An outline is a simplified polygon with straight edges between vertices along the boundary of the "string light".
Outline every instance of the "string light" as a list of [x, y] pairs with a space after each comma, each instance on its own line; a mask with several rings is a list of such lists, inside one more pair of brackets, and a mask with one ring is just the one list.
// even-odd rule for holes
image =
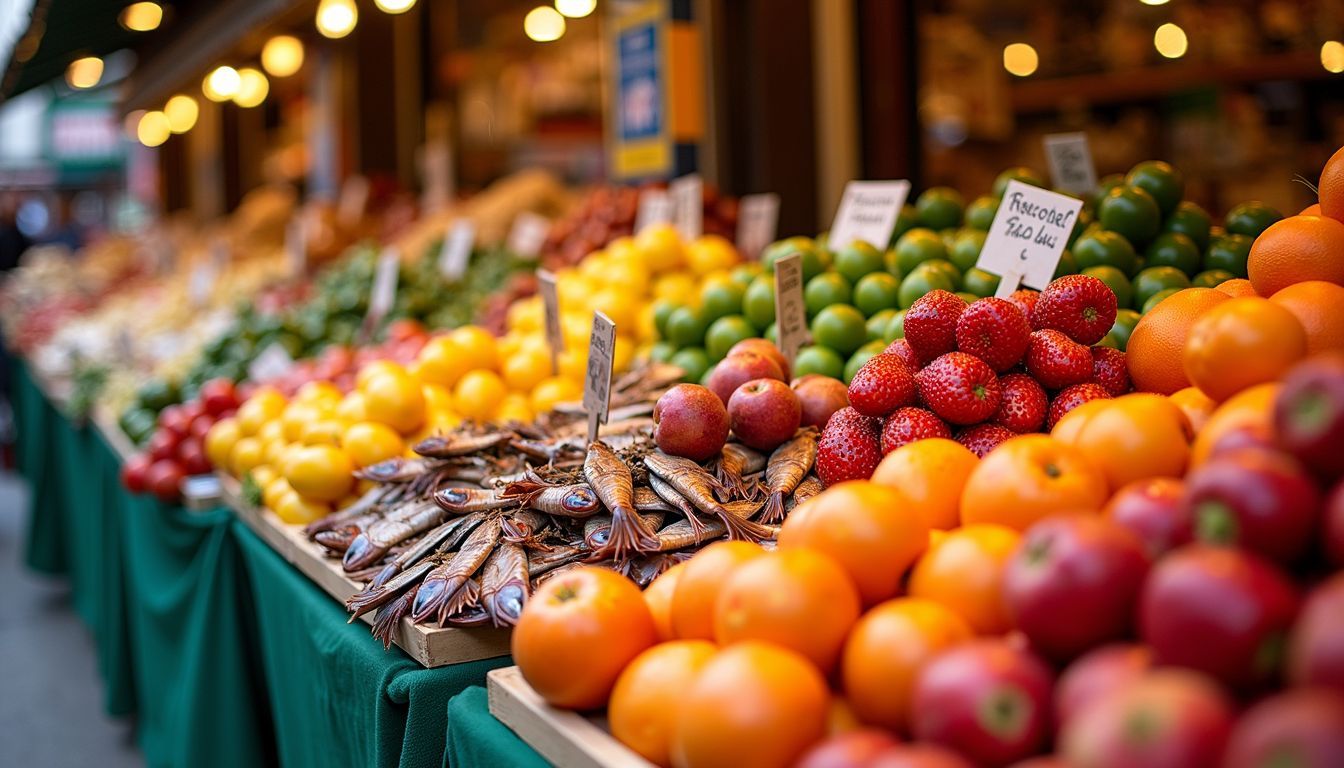
[[77, 59], [71, 62], [68, 66], [65, 74], [65, 78], [70, 87], [77, 89], [85, 89], [94, 87], [100, 82], [104, 69], [104, 63], [101, 58], [89, 56]]
[[565, 18], [556, 9], [549, 6], [539, 6], [529, 11], [524, 20], [524, 30], [527, 37], [536, 42], [549, 42], [557, 40], [564, 35], [566, 28]]
[[375, 5], [381, 10], [389, 14], [394, 15], [406, 12], [415, 5], [416, 0], [375, 0]]
[[227, 66], [220, 66], [207, 75], [203, 83], [202, 89], [205, 96], [212, 101], [221, 102], [230, 100], [237, 94], [240, 84], [239, 73], [234, 68]]
[[190, 96], [183, 94], [179, 94], [169, 98], [162, 111], [168, 120], [171, 133], [181, 134], [190, 130], [197, 122], [199, 115], [199, 106], [196, 100]]
[[1173, 23], [1165, 23], [1158, 27], [1154, 34], [1154, 45], [1159, 54], [1165, 58], [1174, 59], [1181, 58], [1188, 50], [1188, 39], [1184, 30], [1179, 26]]
[[241, 107], [248, 108], [260, 105], [265, 99], [269, 92], [269, 83], [264, 74], [252, 68], [239, 69], [240, 84], [237, 92], [233, 98], [235, 104]]
[[170, 123], [166, 115], [161, 111], [151, 111], [143, 114], [140, 119], [137, 128], [137, 136], [140, 142], [147, 147], [156, 147], [164, 143], [169, 137], [171, 133]]
[[261, 63], [266, 72], [274, 77], [283, 78], [295, 74], [303, 65], [305, 53], [303, 44], [298, 38], [287, 35], [280, 35], [271, 38], [264, 46], [261, 53]]
[[1019, 77], [1026, 77], [1036, 72], [1039, 65], [1039, 57], [1037, 51], [1031, 45], [1024, 43], [1013, 43], [1005, 46], [1003, 53], [1003, 66], [1009, 73]]
[[555, 0], [555, 6], [559, 13], [570, 18], [582, 18], [591, 14], [596, 9], [596, 0]]
[[358, 11], [353, 0], [321, 0], [318, 7], [315, 21], [317, 29], [323, 36], [333, 39], [338, 39], [347, 36], [356, 26], [358, 19]]
[[1344, 43], [1338, 41], [1332, 40], [1324, 43], [1321, 48], [1320, 57], [1322, 65], [1328, 72], [1335, 73], [1344, 73]]
[[136, 2], [124, 8], [119, 17], [119, 24], [130, 31], [142, 32], [152, 31], [160, 26], [163, 16], [163, 8], [155, 2]]

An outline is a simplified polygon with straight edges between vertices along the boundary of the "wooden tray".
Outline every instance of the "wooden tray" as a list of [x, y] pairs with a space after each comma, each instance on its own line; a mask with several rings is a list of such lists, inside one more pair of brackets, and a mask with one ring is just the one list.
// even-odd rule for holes
[[[225, 502], [251, 530], [326, 592], [343, 605], [348, 598], [360, 590], [362, 585], [346, 576], [338, 562], [324, 556], [320, 547], [304, 538], [300, 526], [286, 524], [268, 509], [259, 509], [248, 504], [243, 500], [239, 483], [233, 478], [221, 475], [220, 480]], [[510, 635], [507, 629], [485, 628], [439, 628], [414, 623], [408, 618], [403, 618], [393, 638], [393, 642], [421, 665], [430, 668], [508, 655]], [[374, 613], [361, 617], [367, 623], [371, 625]], [[379, 642], [370, 635], [367, 642]]]
[[490, 714], [508, 727], [526, 743], [553, 764], [567, 768], [656, 768], [651, 763], [613, 738], [603, 719], [551, 707], [524, 680], [518, 667], [512, 666], [490, 671], [487, 675], [487, 689]]

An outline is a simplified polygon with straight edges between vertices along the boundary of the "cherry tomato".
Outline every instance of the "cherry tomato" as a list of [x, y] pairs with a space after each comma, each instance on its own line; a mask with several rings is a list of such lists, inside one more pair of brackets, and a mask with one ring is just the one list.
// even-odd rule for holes
[[189, 437], [180, 443], [177, 450], [177, 457], [186, 475], [197, 475], [209, 473], [211, 469], [211, 464], [205, 453], [201, 440], [193, 437]]
[[200, 389], [200, 399], [206, 412], [216, 416], [228, 410], [237, 408], [239, 404], [238, 393], [232, 381], [226, 378], [216, 378], [206, 382]]
[[151, 492], [163, 502], [173, 502], [179, 498], [180, 490], [180, 485], [185, 475], [183, 470], [179, 463], [171, 459], [157, 460], [150, 466], [146, 474], [146, 485]]
[[130, 491], [134, 493], [143, 493], [147, 490], [146, 479], [147, 472], [151, 465], [151, 459], [145, 454], [137, 454], [126, 461], [122, 466], [120, 474], [123, 485]]
[[148, 454], [154, 462], [172, 458], [175, 454], [183, 434], [166, 428], [160, 428], [150, 439], [148, 445]]

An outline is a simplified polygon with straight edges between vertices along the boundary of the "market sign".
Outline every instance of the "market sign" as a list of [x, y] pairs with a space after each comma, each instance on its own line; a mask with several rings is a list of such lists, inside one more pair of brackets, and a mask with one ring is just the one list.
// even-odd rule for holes
[[43, 153], [60, 170], [82, 171], [116, 167], [124, 161], [124, 144], [120, 127], [110, 102], [90, 99], [61, 99], [52, 101], [47, 109]]

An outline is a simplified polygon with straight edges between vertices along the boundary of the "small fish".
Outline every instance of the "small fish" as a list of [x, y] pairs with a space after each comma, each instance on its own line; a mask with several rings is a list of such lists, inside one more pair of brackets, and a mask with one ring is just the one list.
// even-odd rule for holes
[[777, 447], [770, 457], [765, 472], [765, 486], [769, 495], [760, 522], [767, 524], [781, 523], [785, 515], [784, 501], [787, 496], [795, 491], [798, 485], [813, 469], [817, 453], [817, 432], [810, 428], [800, 430], [793, 438]]
[[690, 528], [695, 534], [695, 542], [699, 543], [706, 532], [705, 524], [700, 518], [695, 507], [662, 478], [651, 472], [649, 476], [650, 487], [656, 495], [683, 515]]
[[530, 554], [528, 560], [528, 572], [529, 578], [534, 579], [545, 573], [570, 563], [575, 562], [587, 556], [589, 552], [586, 548], [575, 545], [559, 545], [546, 552], [538, 552]]
[[433, 461], [424, 458], [412, 459], [401, 457], [396, 457], [370, 465], [354, 472], [355, 478], [384, 483], [406, 482], [416, 479], [434, 467]]
[[504, 496], [497, 491], [478, 488], [460, 487], [445, 487], [434, 492], [433, 500], [443, 510], [456, 514], [505, 508], [518, 505], [518, 499]]
[[634, 496], [636, 510], [643, 512], [659, 511], [664, 512], [676, 512], [677, 508], [660, 497], [651, 487], [640, 486], [635, 489]]
[[412, 608], [412, 621], [423, 622], [437, 614], [440, 625], [454, 606], [453, 599], [459, 591], [463, 590], [471, 577], [481, 566], [496, 546], [501, 530], [500, 519], [494, 518], [476, 528], [457, 552], [450, 556], [426, 576]]
[[517, 544], [502, 542], [489, 557], [483, 566], [480, 581], [480, 604], [489, 614], [495, 627], [515, 626], [529, 594], [528, 556], [524, 549]]
[[769, 537], [772, 533], [765, 527], [737, 514], [740, 509], [754, 505], [759, 508], [757, 502], [740, 502], [731, 509], [717, 500], [714, 491], [722, 486], [710, 474], [696, 463], [685, 458], [654, 452], [645, 456], [643, 460], [650, 472], [660, 477], [700, 511], [718, 517], [726, 526], [729, 538], [757, 542]]
[[731, 497], [744, 498], [747, 494], [747, 484], [743, 481], [744, 476], [762, 471], [766, 466], [766, 455], [737, 443], [725, 443], [715, 466], [716, 478], [730, 491], [720, 499], [727, 502]]
[[815, 475], [810, 475], [802, 481], [795, 490], [790, 500], [791, 505], [790, 509], [795, 508], [799, 505], [822, 492], [824, 487], [819, 479]]
[[628, 564], [625, 575], [642, 588], [646, 588], [653, 580], [684, 559], [681, 554], [650, 553], [642, 555]]
[[353, 621], [360, 616], [388, 602], [413, 585], [418, 585], [423, 577], [439, 564], [440, 558], [432, 557], [421, 561], [378, 587], [366, 586], [362, 591], [350, 597], [346, 602], [346, 609], [352, 613], [348, 621]]
[[498, 431], [475, 435], [455, 432], [444, 435], [434, 435], [418, 442], [411, 448], [415, 453], [432, 458], [448, 458], [468, 455], [489, 450], [508, 442], [516, 436], [510, 431]]
[[311, 539], [315, 539], [315, 534], [350, 523], [370, 513], [375, 513], [378, 506], [388, 489], [381, 486], [376, 486], [367, 491], [353, 504], [309, 524], [303, 530], [304, 535]]
[[428, 556], [464, 527], [474, 526], [478, 521], [469, 516], [464, 516], [451, 519], [428, 532], [414, 545], [398, 555], [372, 578], [368, 586], [374, 588], [380, 587], [407, 567]]
[[373, 636], [382, 642], [385, 651], [389, 650], [397, 627], [412, 605], [420, 585], [418, 583], [413, 585], [400, 597], [379, 607], [374, 616], [372, 631]]
[[501, 521], [502, 541], [520, 545], [525, 544], [534, 547], [545, 546], [538, 543], [541, 534], [550, 524], [550, 518], [543, 514], [532, 510], [524, 509], [510, 514]]
[[352, 541], [343, 556], [342, 567], [347, 572], [357, 571], [372, 565], [387, 554], [392, 547], [442, 523], [445, 514], [433, 504], [422, 502], [400, 508], [386, 515], [383, 519], [371, 524]]
[[722, 520], [716, 519], [702, 522], [700, 530], [694, 529], [687, 518], [672, 523], [658, 532], [659, 552], [667, 552], [681, 549], [723, 536], [728, 531]]
[[584, 477], [613, 516], [609, 538], [593, 555], [604, 557], [623, 558], [634, 552], [655, 550], [657, 546], [657, 540], [640, 526], [634, 503], [633, 479], [629, 467], [604, 442], [592, 442], [583, 466]]
[[583, 518], [596, 513], [601, 509], [601, 503], [595, 491], [587, 484], [553, 485], [530, 481], [519, 481], [511, 483], [504, 487], [502, 495], [507, 498], [521, 498], [521, 502], [529, 508], [550, 514], [566, 517]]

